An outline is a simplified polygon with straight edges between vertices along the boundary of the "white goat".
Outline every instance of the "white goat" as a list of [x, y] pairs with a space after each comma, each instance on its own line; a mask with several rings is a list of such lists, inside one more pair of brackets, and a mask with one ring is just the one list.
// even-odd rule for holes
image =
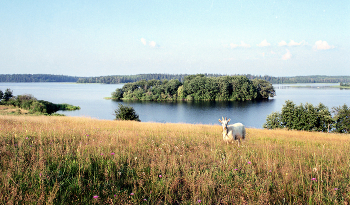
[[222, 125], [223, 129], [223, 140], [228, 144], [229, 142], [233, 143], [234, 140], [238, 140], [238, 146], [240, 146], [240, 143], [241, 139], [245, 139], [246, 132], [245, 127], [242, 123], [237, 123], [230, 125], [228, 125], [228, 122], [230, 122], [230, 119], [227, 120], [225, 116], [225, 120], [222, 116], [222, 120], [219, 119], [219, 121]]

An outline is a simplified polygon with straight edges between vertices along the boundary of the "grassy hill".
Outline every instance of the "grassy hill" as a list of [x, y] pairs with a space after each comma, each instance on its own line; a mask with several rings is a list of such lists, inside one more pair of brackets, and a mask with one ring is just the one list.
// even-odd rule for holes
[[88, 118], [0, 115], [0, 194], [0, 201], [6, 203], [41, 204], [45, 203], [52, 204], [169, 204], [260, 204], [340, 204], [349, 202], [350, 178], [349, 166], [350, 158], [348, 151], [350, 147], [349, 135], [280, 130], [247, 129], [247, 139], [240, 148], [235, 144], [226, 145], [222, 139], [221, 133], [222, 129], [220, 125], [142, 123], [130, 121], [119, 121], [97, 120]]

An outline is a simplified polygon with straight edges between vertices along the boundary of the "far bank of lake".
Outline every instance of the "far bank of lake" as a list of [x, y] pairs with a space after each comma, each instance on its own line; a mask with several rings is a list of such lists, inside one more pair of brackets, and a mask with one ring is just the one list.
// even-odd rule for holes
[[81, 110], [71, 111], [61, 111], [57, 112], [70, 116], [81, 116], [111, 120], [115, 119], [114, 110], [118, 108], [118, 103], [120, 103], [134, 107], [142, 122], [181, 123], [204, 124], [219, 124], [218, 119], [223, 116], [230, 118], [232, 123], [236, 122], [240, 122], [249, 127], [261, 128], [266, 119], [266, 116], [270, 114], [274, 111], [280, 111], [286, 100], [292, 100], [295, 104], [308, 103], [315, 105], [322, 103], [330, 109], [335, 106], [342, 106], [344, 103], [350, 106], [350, 90], [331, 87], [340, 84], [273, 84], [276, 91], [276, 96], [268, 100], [260, 101], [232, 102], [198, 102], [194, 101], [188, 102], [152, 102], [130, 101], [120, 102], [104, 99], [104, 97], [110, 97], [112, 92], [117, 88], [121, 88], [124, 84], [88, 84], [66, 83], [0, 83], [0, 90], [11, 89], [14, 95], [31, 94], [38, 99], [49, 101], [55, 103], [66, 103], [81, 107]]

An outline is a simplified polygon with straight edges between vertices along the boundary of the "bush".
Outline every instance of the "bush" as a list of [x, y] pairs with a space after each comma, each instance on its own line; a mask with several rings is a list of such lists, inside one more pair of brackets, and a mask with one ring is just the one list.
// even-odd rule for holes
[[140, 115], [137, 115], [133, 107], [127, 106], [121, 105], [123, 104], [118, 104], [118, 108], [119, 109], [115, 110], [116, 118], [116, 120], [129, 120], [140, 121], [139, 116]]

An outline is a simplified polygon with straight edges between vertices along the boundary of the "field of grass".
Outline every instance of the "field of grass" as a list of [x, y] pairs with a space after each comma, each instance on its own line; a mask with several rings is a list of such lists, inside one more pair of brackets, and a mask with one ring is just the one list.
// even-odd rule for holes
[[247, 139], [240, 148], [235, 144], [226, 145], [222, 140], [220, 125], [165, 124], [159, 123], [144, 123], [128, 121], [112, 121], [70, 117], [26, 116], [0, 115], [0, 203], [5, 204], [160, 204], [348, 204], [350, 200], [350, 135], [280, 130], [247, 129]]
[[29, 112], [28, 110], [20, 109], [22, 108], [17, 108], [13, 106], [4, 105], [0, 105], [0, 115], [17, 115], [28, 114]]

